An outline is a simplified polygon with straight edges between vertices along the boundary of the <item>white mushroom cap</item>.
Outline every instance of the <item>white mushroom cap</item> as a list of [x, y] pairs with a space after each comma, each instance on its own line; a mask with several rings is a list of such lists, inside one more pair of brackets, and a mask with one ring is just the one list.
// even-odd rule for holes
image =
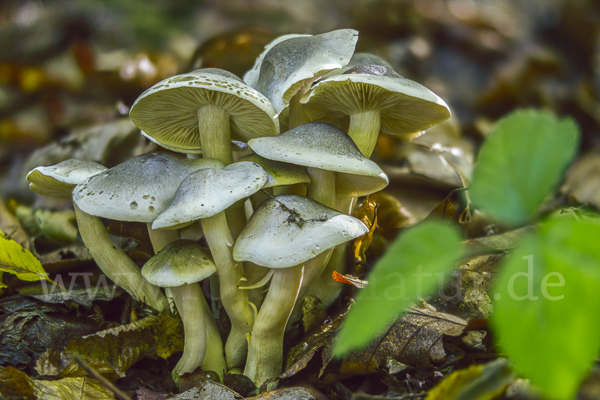
[[251, 139], [248, 143], [252, 150], [263, 157], [273, 160], [336, 172], [336, 197], [357, 197], [376, 192], [386, 187], [388, 183], [387, 176], [376, 163], [363, 156], [350, 137], [344, 132], [335, 126], [321, 122], [312, 122], [292, 129], [276, 137]]
[[141, 272], [145, 279], [152, 284], [161, 287], [174, 287], [198, 282], [216, 273], [216, 267], [208, 249], [204, 248], [194, 241], [184, 240], [179, 240], [170, 243], [166, 246], [157, 254], [146, 262]]
[[294, 195], [281, 195], [263, 202], [260, 207], [256, 210], [239, 236], [233, 250], [233, 256], [236, 261], [249, 261], [270, 268], [286, 268], [298, 265], [313, 258], [326, 250], [368, 233], [368, 229], [360, 220], [324, 206], [306, 197]]
[[257, 154], [250, 154], [240, 159], [239, 162], [248, 161], [260, 165], [267, 174], [267, 181], [263, 187], [263, 189], [279, 186], [293, 185], [299, 183], [310, 184], [310, 178], [306, 172], [305, 169], [297, 165], [275, 161], [262, 157]]
[[380, 110], [381, 115], [381, 132], [391, 135], [407, 135], [424, 130], [449, 118], [451, 114], [449, 107], [442, 99], [424, 86], [403, 77], [393, 71], [383, 67], [381, 71], [375, 71], [367, 66], [355, 67], [360, 73], [347, 73], [329, 77], [315, 84], [311, 90], [299, 101], [304, 104], [303, 111], [313, 120], [331, 120], [331, 117], [342, 117], [366, 111]]
[[194, 221], [213, 216], [223, 211], [236, 202], [253, 194], [263, 187], [267, 180], [267, 174], [259, 165], [251, 162], [238, 162], [221, 169], [204, 169], [192, 174], [185, 178], [177, 190], [172, 202], [166, 210], [153, 222], [152, 229], [168, 228], [175, 229], [188, 225]]
[[81, 210], [88, 214], [116, 220], [151, 223], [171, 202], [179, 185], [188, 174], [203, 168], [221, 168], [223, 163], [210, 159], [188, 159], [164, 152], [154, 152], [135, 157], [90, 178], [76, 186], [73, 192], [73, 200]]
[[267, 46], [256, 62], [254, 66], [244, 77], [244, 81], [268, 97], [278, 114], [286, 107], [293, 96], [304, 87], [308, 88], [314, 81], [328, 72], [346, 65], [352, 56], [358, 37], [358, 32], [351, 29], [342, 29], [314, 36], [298, 35], [288, 35], [276, 39]]
[[42, 166], [34, 169], [28, 173], [27, 180], [30, 181], [30, 189], [37, 193], [48, 197], [57, 198], [70, 199], [75, 186], [90, 177], [108, 169], [97, 163], [90, 161], [75, 159], [70, 159], [55, 165], [46, 167]]
[[278, 135], [280, 126], [274, 119], [275, 111], [267, 98], [234, 75], [226, 71], [212, 68], [207, 68], [176, 76], [161, 81], [140, 95], [131, 108], [130, 115], [131, 119], [144, 133], [148, 137], [165, 148], [188, 153], [201, 153], [197, 112], [202, 107], [211, 104], [219, 106], [226, 110], [230, 117], [231, 131], [234, 138], [244, 141], [256, 137]]

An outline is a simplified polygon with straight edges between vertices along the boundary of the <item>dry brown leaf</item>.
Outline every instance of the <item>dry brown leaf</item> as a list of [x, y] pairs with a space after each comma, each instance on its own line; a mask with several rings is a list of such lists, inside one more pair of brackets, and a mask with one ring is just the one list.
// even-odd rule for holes
[[567, 171], [565, 182], [560, 191], [565, 194], [573, 201], [594, 207], [600, 210], [600, 181], [597, 176], [600, 176], [600, 151], [594, 151], [578, 159], [571, 168]]
[[[358, 375], [373, 373], [390, 358], [407, 365], [414, 366], [424, 366], [444, 361], [447, 355], [443, 345], [442, 339], [444, 335], [459, 336], [466, 325], [466, 321], [452, 315], [421, 308], [419, 309], [412, 309], [396, 322], [382, 335], [374, 340], [364, 349], [350, 353], [342, 360], [338, 372], [331, 373], [325, 379], [329, 381], [336, 381]], [[320, 374], [323, 374], [333, 357], [333, 343], [329, 341], [323, 350], [323, 366]]]
[[55, 381], [37, 380], [33, 381], [35, 395], [38, 399], [51, 400], [115, 400], [114, 394], [109, 390], [102, 386], [100, 382], [94, 379], [86, 377], [79, 377], [77, 378], [66, 378]]
[[373, 239], [373, 235], [377, 227], [377, 213], [378, 203], [374, 200], [373, 196], [368, 195], [354, 213], [354, 216], [365, 224], [370, 230], [364, 235], [353, 240], [354, 253], [354, 257], [357, 262], [366, 262], [366, 257], [365, 253], [371, 244]]
[[22, 371], [11, 366], [0, 368], [0, 398], [5, 399], [13, 399], [36, 400], [33, 385], [28, 376]]

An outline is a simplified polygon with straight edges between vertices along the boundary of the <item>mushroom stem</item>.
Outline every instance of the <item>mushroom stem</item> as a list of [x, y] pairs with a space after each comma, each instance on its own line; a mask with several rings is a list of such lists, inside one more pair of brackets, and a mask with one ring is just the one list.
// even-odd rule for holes
[[[283, 339], [286, 325], [297, 298], [298, 292], [302, 282], [303, 274], [303, 266], [299, 265], [294, 267], [276, 270], [269, 290], [257, 317], [251, 336], [247, 362], [244, 372], [259, 388], [266, 381], [277, 376], [281, 373], [283, 362]], [[278, 385], [273, 382], [273, 386]]]
[[[307, 197], [308, 197], [330, 208], [334, 208], [336, 204], [335, 172], [314, 168], [308, 168], [307, 172], [311, 180], [310, 184], [307, 191]], [[300, 298], [303, 298], [306, 291], [304, 288], [308, 287], [314, 279], [316, 279], [322, 272], [333, 249], [329, 249], [305, 263], [305, 269], [303, 283], [302, 285], [304, 290], [300, 292]]]
[[328, 207], [333, 208], [335, 207], [336, 197], [336, 191], [335, 172], [325, 170], [316, 168], [311, 168], [307, 168], [307, 172], [311, 180], [311, 183], [307, 190], [307, 197], [308, 197]]
[[201, 302], [202, 314], [206, 331], [206, 337], [207, 347], [205, 356], [201, 366], [204, 371], [215, 371], [219, 376], [222, 383], [227, 369], [224, 354], [223, 344], [219, 330], [204, 296], [202, 294]]
[[147, 226], [148, 232], [153, 249], [156, 255], [160, 251], [166, 246], [170, 243], [180, 239], [179, 230], [155, 230], [151, 228], [152, 223], [148, 223]]
[[225, 213], [221, 212], [212, 217], [202, 219], [201, 223], [217, 269], [220, 287], [220, 295], [223, 306], [231, 321], [231, 331], [225, 345], [226, 362], [229, 369], [242, 365], [246, 356], [247, 345], [246, 334], [251, 331], [254, 317], [252, 310], [248, 304], [248, 298], [246, 292], [238, 289], [238, 283], [243, 275], [243, 268], [241, 264], [234, 261], [232, 255], [233, 240], [228, 228]]
[[173, 299], [182, 321], [184, 329], [184, 348], [182, 356], [172, 372], [174, 379], [186, 373], [192, 373], [196, 368], [200, 367], [204, 359], [207, 348], [207, 331], [204, 322], [204, 309], [201, 305], [201, 302], [205, 302], [201, 288], [198, 283], [194, 283], [173, 287], [171, 289]]
[[380, 110], [372, 110], [353, 114], [350, 117], [350, 122], [348, 134], [353, 140], [363, 155], [369, 159], [372, 154], [376, 144], [380, 129]]
[[116, 284], [128, 292], [134, 299], [144, 302], [154, 309], [161, 311], [167, 306], [167, 300], [158, 287], [151, 284], [142, 276], [139, 267], [120, 249], [115, 246], [100, 218], [81, 211], [75, 203], [74, 208], [80, 234], [91, 255], [104, 274]]
[[298, 126], [311, 122], [310, 120], [303, 111], [299, 99], [304, 95], [304, 91], [301, 91], [294, 95], [290, 101], [289, 106], [288, 131]]
[[223, 108], [213, 105], [206, 105], [197, 111], [199, 133], [200, 137], [200, 142], [202, 153], [205, 158], [212, 158], [221, 161], [227, 165], [231, 164], [233, 161], [231, 146], [231, 138], [229, 114]]

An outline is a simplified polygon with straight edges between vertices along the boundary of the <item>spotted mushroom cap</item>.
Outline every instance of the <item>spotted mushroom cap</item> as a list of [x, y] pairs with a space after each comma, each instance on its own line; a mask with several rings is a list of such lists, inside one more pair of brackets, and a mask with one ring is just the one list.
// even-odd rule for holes
[[284, 110], [293, 96], [300, 91], [303, 87], [307, 89], [315, 80], [332, 70], [345, 66], [352, 56], [358, 37], [358, 32], [351, 29], [342, 29], [318, 35], [287, 35], [276, 39], [267, 46], [256, 62], [254, 66], [244, 77], [244, 81], [268, 97], [278, 114]]
[[238, 162], [221, 169], [204, 169], [191, 174], [185, 178], [177, 190], [172, 202], [165, 211], [160, 214], [153, 223], [152, 228], [157, 229], [165, 228], [176, 229], [186, 226], [195, 221], [213, 216], [226, 209], [235, 203], [255, 193], [264, 186], [267, 180], [267, 174], [258, 164], [250, 162]]
[[336, 197], [357, 197], [380, 191], [388, 185], [388, 178], [378, 165], [363, 155], [348, 135], [337, 127], [323, 122], [313, 122], [296, 127], [276, 137], [252, 139], [248, 144], [254, 152], [268, 159], [336, 172]]
[[223, 70], [212, 68], [206, 68], [166, 79], [156, 84], [140, 95], [131, 108], [130, 115], [133, 122], [143, 131], [145, 136], [164, 147], [172, 150], [189, 153], [201, 153], [197, 111], [205, 105], [213, 104], [224, 108], [230, 116], [231, 132], [234, 139], [245, 141], [255, 137], [272, 136], [279, 134], [279, 124], [274, 119], [275, 111], [267, 98], [233, 74]]
[[239, 236], [233, 250], [233, 257], [237, 262], [248, 261], [270, 268], [286, 268], [298, 265], [313, 258], [326, 250], [368, 233], [368, 229], [360, 220], [334, 210], [306, 197], [295, 195], [281, 195], [263, 202], [256, 210]]
[[391, 135], [400, 136], [412, 134], [426, 129], [449, 118], [451, 114], [449, 107], [442, 99], [424, 86], [403, 77], [385, 66], [370, 64], [352, 67], [343, 74], [329, 77], [315, 84], [310, 91], [299, 101], [306, 106], [301, 109], [308, 115], [311, 120], [320, 120], [331, 121], [331, 118], [342, 117], [365, 111], [380, 110], [381, 114], [381, 132]]
[[168, 244], [157, 254], [148, 260], [140, 271], [145, 279], [152, 284], [161, 287], [175, 287], [198, 282], [216, 273], [216, 268], [209, 250], [203, 247], [195, 241], [185, 240], [178, 240]]
[[204, 168], [222, 168], [224, 164], [219, 161], [211, 159], [186, 159], [170, 153], [160, 152], [154, 152], [141, 155], [126, 161], [108, 170], [93, 176], [76, 186], [73, 192], [73, 200], [80, 209], [86, 213], [101, 217], [115, 220], [141, 222], [150, 223], [164, 210], [170, 205], [179, 185], [188, 174]]
[[285, 186], [299, 183], [308, 184], [310, 183], [310, 178], [306, 172], [305, 169], [298, 165], [270, 160], [257, 154], [250, 154], [240, 159], [239, 161], [246, 161], [253, 162], [261, 166], [267, 174], [267, 181], [263, 187], [263, 189], [279, 186]]
[[29, 172], [26, 179], [30, 182], [29, 188], [40, 195], [55, 198], [70, 199], [75, 186], [92, 176], [107, 170], [107, 168], [97, 163], [90, 161], [75, 159], [71, 159], [52, 166], [44, 166], [38, 167]]

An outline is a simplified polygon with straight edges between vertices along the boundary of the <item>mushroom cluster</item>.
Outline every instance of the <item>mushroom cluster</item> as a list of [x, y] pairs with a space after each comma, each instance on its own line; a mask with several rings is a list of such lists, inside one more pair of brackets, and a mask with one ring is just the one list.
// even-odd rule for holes
[[[221, 378], [233, 368], [242, 370], [259, 387], [281, 374], [283, 359], [283, 339], [290, 316], [325, 269], [334, 249], [345, 249], [344, 243], [368, 233], [366, 225], [350, 215], [356, 198], [384, 189], [389, 181], [377, 164], [369, 160], [379, 133], [411, 137], [448, 118], [451, 112], [442, 99], [424, 87], [397, 74], [387, 62], [369, 54], [353, 54], [359, 33], [348, 28], [318, 35], [284, 35], [268, 45], [243, 80], [226, 71], [210, 67], [162, 80], [139, 96], [129, 114], [144, 136], [165, 149], [133, 158], [110, 169], [86, 161], [70, 160], [55, 166], [37, 168], [28, 174], [31, 189], [42, 195], [73, 199], [81, 237], [102, 271], [136, 299], [160, 311], [166, 307], [170, 296], [184, 324], [185, 344], [183, 355], [173, 372], [174, 379], [200, 368], [213, 371]], [[146, 223], [156, 255], [140, 269], [110, 239], [101, 218]], [[198, 282], [210, 278], [214, 305], [222, 306], [231, 323], [231, 330], [222, 338], [210, 308]], [[191, 225], [201, 228], [204, 242], [186, 240], [184, 228]]]

